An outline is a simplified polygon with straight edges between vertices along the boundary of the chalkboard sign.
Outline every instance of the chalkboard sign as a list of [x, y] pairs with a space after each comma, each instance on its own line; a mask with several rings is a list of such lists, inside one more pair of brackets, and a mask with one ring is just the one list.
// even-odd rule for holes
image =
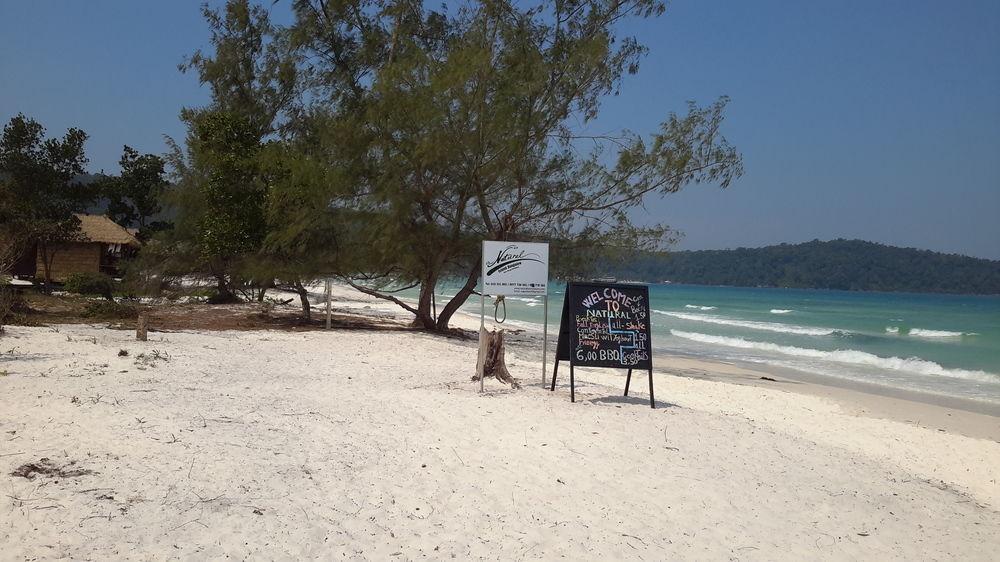
[[555, 381], [560, 361], [570, 361], [571, 400], [575, 401], [574, 366], [628, 369], [625, 391], [627, 397], [632, 370], [645, 370], [649, 372], [650, 400], [651, 406], [655, 407], [653, 396], [649, 299], [647, 285], [585, 283], [569, 283], [566, 288], [551, 390], [555, 389]]

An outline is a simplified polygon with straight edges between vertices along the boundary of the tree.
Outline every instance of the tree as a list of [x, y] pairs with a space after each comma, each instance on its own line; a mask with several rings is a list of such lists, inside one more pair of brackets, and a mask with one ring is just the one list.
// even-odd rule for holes
[[258, 251], [266, 233], [265, 209], [267, 188], [263, 175], [260, 155], [262, 148], [255, 126], [241, 115], [221, 110], [193, 113], [186, 153], [177, 148], [171, 158], [177, 171], [177, 183], [172, 199], [178, 209], [175, 228], [162, 236], [167, 250], [165, 258], [171, 264], [166, 268], [176, 273], [203, 273], [215, 278], [220, 303], [236, 300], [236, 292], [247, 285], [243, 269], [249, 258]]
[[258, 263], [263, 275], [277, 279], [280, 287], [288, 288], [298, 294], [304, 318], [311, 318], [307, 286], [319, 277], [353, 267], [345, 261], [355, 253], [344, 249], [343, 238], [350, 225], [357, 220], [352, 210], [331, 203], [339, 199], [338, 193], [349, 193], [350, 187], [336, 169], [329, 168], [306, 146], [289, 142], [270, 144], [267, 148], [267, 166], [272, 171], [267, 202], [267, 234], [258, 257]]
[[167, 226], [166, 222], [150, 220], [162, 211], [161, 199], [168, 185], [165, 176], [165, 162], [162, 157], [151, 154], [142, 154], [126, 145], [119, 163], [122, 170], [120, 176], [103, 178], [98, 184], [99, 193], [108, 200], [107, 216], [123, 227], [137, 227], [139, 232], [138, 237], [142, 240], [147, 240], [151, 235]]
[[[427, 9], [421, 2], [371, 3], [364, 0], [336, 2], [296, 1], [296, 22], [291, 35], [296, 38], [300, 63], [309, 67], [310, 96], [324, 120], [316, 127], [338, 130], [334, 144], [362, 147], [353, 154], [332, 146], [328, 165], [357, 169], [355, 205], [371, 218], [362, 236], [372, 253], [366, 279], [382, 283], [355, 286], [370, 294], [394, 301], [415, 315], [415, 323], [429, 330], [447, 331], [452, 314], [472, 295], [479, 276], [479, 239], [547, 239], [563, 241], [568, 248], [632, 250], [657, 248], [671, 233], [665, 225], [637, 226], [629, 213], [648, 196], [675, 192], [690, 184], [706, 182], [725, 187], [742, 173], [742, 158], [720, 133], [726, 97], [705, 108], [691, 104], [686, 115], [670, 114], [648, 141], [627, 130], [612, 136], [586, 136], [584, 126], [599, 114], [601, 98], [617, 92], [625, 75], [636, 73], [645, 48], [633, 38], [616, 35], [622, 20], [659, 16], [664, 4], [655, 0], [548, 0], [526, 9], [506, 0], [471, 2], [452, 13]], [[458, 274], [465, 283], [435, 319], [431, 300], [439, 282]], [[420, 287], [416, 306], [401, 301], [384, 289], [399, 285]], [[581, 157], [585, 141], [597, 147]]]
[[262, 164], [264, 147], [275, 132], [279, 117], [290, 105], [294, 94], [295, 69], [284, 54], [284, 44], [276, 35], [267, 10], [246, 0], [229, 0], [221, 11], [204, 6], [203, 14], [211, 29], [212, 53], [197, 51], [180, 66], [180, 70], [196, 72], [201, 82], [210, 86], [213, 100], [206, 108], [184, 108], [180, 116], [189, 125], [185, 149], [171, 139], [172, 152], [168, 157], [177, 186], [169, 196], [177, 211], [177, 228], [161, 237], [170, 244], [160, 246], [169, 270], [205, 273], [215, 277], [221, 300], [234, 299], [238, 290], [253, 298], [263, 299], [264, 291], [273, 284], [273, 277], [252, 277], [261, 272], [259, 254], [267, 233], [268, 173]]
[[83, 210], [94, 198], [94, 191], [75, 180], [83, 173], [87, 160], [84, 154], [84, 144], [88, 136], [81, 130], [71, 127], [61, 139], [45, 139], [45, 127], [19, 113], [7, 123], [0, 139], [0, 180], [4, 202], [0, 211], [5, 229], [21, 240], [37, 243], [43, 259], [43, 272], [46, 291], [51, 287], [51, 266], [58, 244], [76, 239], [79, 232], [79, 220], [74, 214]]

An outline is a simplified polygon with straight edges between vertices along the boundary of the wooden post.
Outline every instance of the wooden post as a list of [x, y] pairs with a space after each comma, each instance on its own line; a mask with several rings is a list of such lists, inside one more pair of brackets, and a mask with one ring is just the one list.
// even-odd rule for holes
[[328, 331], [331, 327], [331, 303], [332, 283], [330, 279], [326, 279], [325, 282], [326, 310], [326, 319], [325, 327]]
[[146, 312], [141, 312], [138, 317], [137, 321], [136, 334], [136, 341], [147, 341], [147, 336], [148, 320]]

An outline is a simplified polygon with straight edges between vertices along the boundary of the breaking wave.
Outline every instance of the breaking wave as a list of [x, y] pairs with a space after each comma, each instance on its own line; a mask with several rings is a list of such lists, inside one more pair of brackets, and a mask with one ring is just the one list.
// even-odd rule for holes
[[760, 342], [731, 337], [718, 336], [675, 330], [670, 330], [672, 335], [693, 341], [742, 349], [748, 349], [772, 352], [790, 356], [824, 360], [847, 364], [867, 366], [931, 376], [939, 376], [994, 383], [1000, 382], [1000, 376], [983, 371], [945, 368], [937, 363], [916, 357], [907, 358], [891, 357], [883, 357], [865, 352], [847, 349], [829, 351], [780, 345], [767, 342]]
[[771, 308], [770, 313], [775, 314], [787, 314], [793, 312], [793, 310], [789, 309], [772, 309]]
[[952, 331], [924, 329], [916, 328], [908, 329], [895, 326], [889, 326], [885, 328], [885, 333], [908, 335], [916, 337], [933, 338], [952, 338], [976, 334]]
[[714, 306], [705, 306], [689, 304], [686, 304], [684, 308], [701, 310], [705, 311], [718, 309]]
[[655, 310], [651, 312], [686, 320], [753, 329], [781, 333], [818, 336], [841, 335], [846, 332], [828, 328], [815, 328], [777, 323], [740, 320], [724, 318], [716, 316]]

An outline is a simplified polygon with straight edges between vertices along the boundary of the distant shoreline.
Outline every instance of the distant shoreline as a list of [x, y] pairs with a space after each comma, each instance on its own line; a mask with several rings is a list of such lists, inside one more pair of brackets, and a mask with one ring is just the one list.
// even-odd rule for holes
[[751, 288], [775, 288], [928, 294], [1000, 295], [1000, 261], [917, 249], [896, 247], [860, 240], [835, 240], [720, 250], [692, 250], [669, 252], [640, 252], [623, 263], [606, 263], [599, 273], [623, 279], [640, 279], [647, 282]]

